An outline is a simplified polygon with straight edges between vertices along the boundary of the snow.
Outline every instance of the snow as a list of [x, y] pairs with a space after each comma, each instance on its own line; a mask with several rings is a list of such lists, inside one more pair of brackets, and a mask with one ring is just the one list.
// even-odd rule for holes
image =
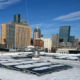
[[70, 59], [78, 59], [78, 57], [74, 57], [71, 56], [66, 58]]
[[10, 66], [11, 65], [18, 65], [22, 63], [2, 63], [2, 65]]
[[2, 59], [0, 62], [21, 62], [25, 60], [20, 60], [8, 59]]
[[52, 63], [35, 63], [37, 64], [33, 63], [35, 64], [30, 64], [26, 65], [28, 64], [24, 65], [19, 65], [14, 67], [21, 68], [27, 68], [32, 67], [36, 67], [44, 65], [50, 65]]
[[65, 56], [57, 56], [59, 57], [55, 57], [58, 58], [68, 58]]
[[57, 58], [64, 59], [62, 58], [71, 59], [78, 59], [78, 57], [70, 56], [59, 56], [55, 58]]
[[53, 56], [51, 55], [56, 56], [80, 56], [80, 54], [67, 54], [55, 53], [48, 53], [40, 52], [40, 54], [50, 55]]
[[55, 67], [62, 66], [64, 65], [52, 65], [49, 67]]
[[[28, 54], [32, 54], [29, 52], [23, 52], [25, 53], [21, 52], [16, 52], [18, 53], [3, 53], [3, 56], [1, 52], [0, 59], [0, 63], [5, 64], [3, 65], [8, 65], [19, 64], [19, 61], [21, 65], [17, 65], [16, 67], [23, 68], [31, 67], [32, 66], [37, 66], [37, 67], [42, 65], [45, 64], [43, 65], [51, 64], [46, 61], [50, 61], [52, 63], [60, 63], [60, 65], [55, 65], [49, 66], [51, 67], [64, 65], [68, 65], [74, 67], [71, 69], [65, 70], [57, 72], [55, 72], [53, 73], [40, 76], [35, 75], [33, 74], [25, 73], [18, 71], [12, 70], [5, 68], [0, 68], [0, 79], [3, 80], [80, 80], [80, 61], [65, 60], [55, 59], [53, 57], [45, 56], [40, 56], [40, 61], [43, 61], [43, 63], [36, 63], [36, 65], [35, 64], [36, 61], [32, 61], [29, 59], [31, 61], [25, 61], [28, 59], [24, 60], [21, 60], [23, 59], [17, 60], [11, 58], [15, 56], [21, 56], [25, 55], [24, 56]], [[75, 59], [79, 58], [76, 56], [80, 56], [80, 54], [62, 54], [56, 53], [58, 54], [54, 53], [46, 53], [42, 52], [39, 54], [44, 54], [54, 56], [61, 58]], [[43, 69], [47, 69], [49, 67], [42, 67], [40, 68], [35, 68], [35, 70]], [[33, 63], [32, 65], [30, 64], [26, 64], [29, 63]], [[24, 63], [27, 65], [22, 65]], [[10, 62], [5, 61], [7, 60]], [[17, 55], [20, 54], [22, 55]], [[11, 62], [13, 63], [10, 63]]]
[[46, 67], [36, 68], [32, 70], [41, 70], [53, 67], [61, 66], [63, 65], [50, 65], [52, 66]]
[[16, 55], [20, 54], [18, 55], [23, 54], [28, 54], [33, 52], [0, 52], [0, 55], [14, 55], [12, 56]]
[[25, 62], [20, 62], [23, 63], [33, 63], [38, 61], [23, 61]]
[[36, 68], [32, 70], [41, 70], [46, 69], [51, 67], [42, 67], [40, 68]]
[[0, 63], [4, 63], [9, 61], [0, 61]]
[[63, 71], [57, 72], [54, 73], [41, 76], [39, 76], [31, 74], [24, 73], [12, 70], [4, 69], [5, 68], [0, 68], [0, 79], [3, 80], [80, 80], [80, 69], [75, 68]]
[[42, 52], [39, 54], [44, 54], [48, 56], [54, 56], [52, 57], [56, 56], [56, 58], [58, 58], [63, 59], [63, 58], [75, 60], [73, 59], [80, 59], [78, 56], [80, 56], [80, 54], [67, 54], [55, 53], [46, 53]]
[[[14, 59], [12, 63], [7, 61], [4, 61], [0, 62], [1, 63], [3, 64], [1, 65], [7, 65], [5, 66], [13, 65], [17, 65], [29, 63], [33, 63], [37, 61], [28, 61], [18, 62], [16, 62], [20, 60], [15, 60], [14, 62]], [[6, 62], [8, 63], [3, 63]]]

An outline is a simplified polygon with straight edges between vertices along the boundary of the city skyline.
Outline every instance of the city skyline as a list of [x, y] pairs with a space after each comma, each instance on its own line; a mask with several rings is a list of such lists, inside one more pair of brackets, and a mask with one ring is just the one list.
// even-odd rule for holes
[[36, 27], [38, 26], [41, 30], [41, 32], [44, 36], [46, 38], [51, 38], [52, 40], [52, 34], [59, 34], [60, 25], [61, 26], [71, 26], [71, 34], [69, 35], [74, 36], [76, 37], [74, 38], [78, 38], [80, 39], [79, 33], [78, 33], [80, 29], [80, 16], [79, 18], [80, 14], [80, 4], [79, 6], [80, 1], [78, 0], [77, 1], [69, 0], [71, 1], [67, 0], [68, 1], [60, 0], [62, 1], [56, 0], [57, 1], [53, 0], [33, 0], [35, 1], [31, 0], [6, 0], [8, 1], [4, 0], [1, 0], [0, 3], [0, 25], [4, 23], [7, 23], [9, 21], [13, 21], [13, 17], [11, 17], [15, 14], [19, 14], [17, 13], [21, 14], [21, 19], [22, 21], [23, 17], [28, 21], [28, 25], [30, 26], [32, 31], [31, 32], [31, 36], [33, 39], [33, 32], [35, 28]]

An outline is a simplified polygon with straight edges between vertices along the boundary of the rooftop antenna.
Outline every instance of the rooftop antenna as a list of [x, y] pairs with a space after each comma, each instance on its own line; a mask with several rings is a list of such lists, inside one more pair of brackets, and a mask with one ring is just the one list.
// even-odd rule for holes
[[24, 17], [23, 15], [23, 19], [24, 21]]
[[26, 8], [27, 18], [27, 22], [28, 20], [28, 9], [27, 4], [27, 0], [26, 1]]

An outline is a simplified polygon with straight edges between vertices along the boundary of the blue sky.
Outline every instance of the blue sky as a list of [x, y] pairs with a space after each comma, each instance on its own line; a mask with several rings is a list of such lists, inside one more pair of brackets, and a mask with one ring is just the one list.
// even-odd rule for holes
[[21, 19], [23, 19], [23, 16], [28, 22], [28, 24], [31, 28], [31, 37], [33, 37], [33, 31], [37, 26], [41, 29], [41, 33], [43, 34], [45, 38], [52, 38], [52, 34], [58, 34], [59, 32], [60, 25], [61, 26], [71, 26], [71, 30], [70, 35], [75, 36], [75, 37], [80, 39], [80, 0], [0, 0], [0, 24], [7, 23], [9, 21], [13, 21], [14, 17], [13, 19], [14, 14], [19, 14], [17, 13], [21, 14]]

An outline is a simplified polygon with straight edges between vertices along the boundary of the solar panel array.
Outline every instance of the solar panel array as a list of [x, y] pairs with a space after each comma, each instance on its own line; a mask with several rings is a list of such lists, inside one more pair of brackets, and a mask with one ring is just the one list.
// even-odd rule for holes
[[73, 67], [70, 66], [57, 63], [46, 62], [42, 61], [38, 61], [26, 60], [22, 60], [8, 59], [1, 59], [0, 62], [0, 67], [5, 67], [6, 68], [15, 70], [24, 72], [31, 73], [38, 75], [38, 76], [51, 73], [53, 72], [57, 72], [58, 71], [68, 69]]

